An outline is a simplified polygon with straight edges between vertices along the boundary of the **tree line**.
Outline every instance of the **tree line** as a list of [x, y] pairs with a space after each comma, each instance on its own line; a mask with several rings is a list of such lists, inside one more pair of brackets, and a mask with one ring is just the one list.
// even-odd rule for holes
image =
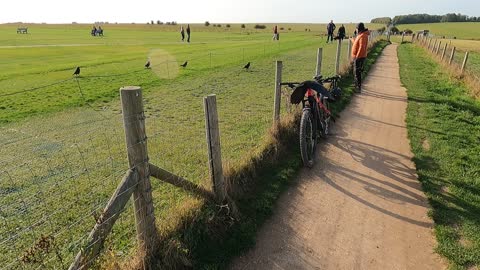
[[388, 17], [373, 18], [370, 23], [378, 23], [390, 25], [391, 23], [396, 24], [406, 24], [429, 23], [452, 22], [480, 22], [480, 17], [463, 15], [459, 13], [458, 14], [454, 13], [447, 13], [449, 14], [441, 15], [419, 14], [400, 15], [396, 16], [392, 19]]

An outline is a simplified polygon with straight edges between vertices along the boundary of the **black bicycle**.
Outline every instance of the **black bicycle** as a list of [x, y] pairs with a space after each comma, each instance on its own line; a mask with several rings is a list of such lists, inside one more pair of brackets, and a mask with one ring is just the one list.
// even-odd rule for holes
[[[314, 164], [315, 158], [315, 152], [319, 137], [325, 138], [329, 133], [330, 120], [334, 120], [331, 112], [329, 103], [334, 102], [340, 98], [342, 90], [338, 87], [338, 83], [341, 77], [337, 74], [336, 76], [325, 78], [321, 76], [316, 76], [313, 81], [305, 81], [300, 83], [296, 82], [286, 82], [280, 84], [287, 86], [293, 90], [289, 100], [293, 104], [297, 104], [302, 103], [302, 114], [300, 122], [300, 134], [299, 138], [301, 155], [304, 165], [311, 168]], [[324, 85], [329, 84], [328, 90]]]

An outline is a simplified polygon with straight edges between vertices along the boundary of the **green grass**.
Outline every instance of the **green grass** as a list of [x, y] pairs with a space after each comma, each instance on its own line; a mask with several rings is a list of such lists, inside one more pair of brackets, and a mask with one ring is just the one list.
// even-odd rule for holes
[[[81, 44], [98, 43], [93, 46], [22, 47], [0, 48], [0, 58], [8, 60], [0, 62], [0, 167], [0, 240], [0, 264], [15, 269], [20, 267], [14, 260], [22, 256], [44, 235], [54, 235], [55, 249], [34, 251], [36, 261], [23, 264], [24, 269], [63, 267], [68, 265], [95, 223], [94, 216], [102, 210], [127, 168], [118, 90], [122, 85], [141, 85], [144, 91], [149, 154], [151, 162], [201, 186], [209, 187], [202, 98], [209, 94], [217, 94], [223, 156], [225, 163], [235, 167], [263, 149], [267, 130], [271, 125], [273, 104], [274, 64], [275, 59], [284, 60], [284, 80], [310, 79], [315, 71], [316, 49], [324, 46], [323, 71], [326, 75], [333, 73], [336, 45], [327, 45], [314, 32], [282, 33], [280, 42], [272, 42], [270, 32], [197, 32], [192, 37], [192, 45], [178, 42], [178, 33], [160, 31], [138, 26], [120, 26], [107, 30], [105, 39], [88, 37], [88, 26], [77, 26], [71, 31], [61, 26], [45, 25], [27, 35], [8, 34], [14, 26], [0, 26], [1, 45], [56, 44]], [[184, 218], [201, 211], [204, 200], [187, 192], [152, 179], [157, 226], [162, 235], [169, 235], [176, 231]], [[132, 208], [128, 207], [115, 226], [107, 244], [112, 250], [115, 261], [125, 260], [134, 254], [135, 240]], [[69, 81], [33, 91], [17, 92], [64, 79]], [[82, 76], [77, 80], [71, 79], [73, 68], [78, 65], [82, 67]], [[143, 65], [149, 54], [154, 68], [145, 71]], [[248, 61], [252, 62], [251, 72], [245, 72], [241, 67]], [[185, 60], [189, 60], [189, 66], [184, 70], [177, 67]], [[175, 246], [174, 250], [185, 250], [180, 246]]]
[[456, 22], [454, 23], [442, 23], [420, 24], [411, 24], [397, 25], [397, 27], [401, 32], [405, 29], [410, 29], [414, 31], [429, 30], [432, 35], [439, 36], [444, 36], [447, 38], [451, 38], [455, 37], [458, 39], [463, 39], [480, 40], [480, 22]]
[[450, 77], [442, 68], [426, 55], [423, 50], [409, 44], [399, 47], [398, 53], [400, 61], [402, 82], [408, 90], [408, 99], [407, 124], [412, 148], [419, 178], [432, 207], [431, 214], [435, 223], [435, 234], [438, 241], [437, 252], [446, 257], [451, 264], [452, 269], [469, 269], [473, 266], [480, 267], [480, 143], [480, 102], [470, 97], [464, 84], [457, 81], [452, 81]]

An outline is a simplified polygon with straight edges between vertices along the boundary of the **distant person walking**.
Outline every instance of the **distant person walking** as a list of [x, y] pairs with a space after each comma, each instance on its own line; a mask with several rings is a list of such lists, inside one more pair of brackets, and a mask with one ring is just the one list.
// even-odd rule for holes
[[353, 35], [354, 39], [357, 35], [357, 30], [355, 28]]
[[337, 34], [339, 39], [342, 40], [346, 37], [346, 31], [344, 25], [342, 24], [339, 28], [338, 32]]
[[369, 31], [362, 22], [357, 25], [358, 35], [353, 41], [353, 44], [351, 56], [353, 61], [353, 71], [354, 75], [355, 91], [360, 94], [361, 88], [362, 78], [361, 78], [366, 57], [367, 57], [367, 50]]
[[334, 36], [334, 31], [336, 28], [335, 23], [334, 25], [333, 20], [331, 20], [331, 21], [327, 26], [327, 32], [328, 36], [327, 37], [327, 42], [328, 44], [329, 40], [333, 42]]
[[191, 32], [189, 24], [187, 24], [186, 32], [187, 34], [187, 42], [190, 43], [190, 38]]
[[185, 36], [185, 32], [183, 27], [182, 25], [180, 31], [181, 35], [181, 39], [183, 43], [184, 42]]
[[276, 24], [273, 29], [273, 40], [275, 40], [273, 41], [278, 40], [278, 29]]

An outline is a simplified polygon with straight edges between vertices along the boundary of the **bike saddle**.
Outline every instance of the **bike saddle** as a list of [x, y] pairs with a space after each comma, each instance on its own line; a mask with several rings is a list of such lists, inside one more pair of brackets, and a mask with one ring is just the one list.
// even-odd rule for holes
[[317, 75], [316, 77], [315, 75], [313, 79], [317, 81], [319, 81], [324, 77], [321, 75]]

